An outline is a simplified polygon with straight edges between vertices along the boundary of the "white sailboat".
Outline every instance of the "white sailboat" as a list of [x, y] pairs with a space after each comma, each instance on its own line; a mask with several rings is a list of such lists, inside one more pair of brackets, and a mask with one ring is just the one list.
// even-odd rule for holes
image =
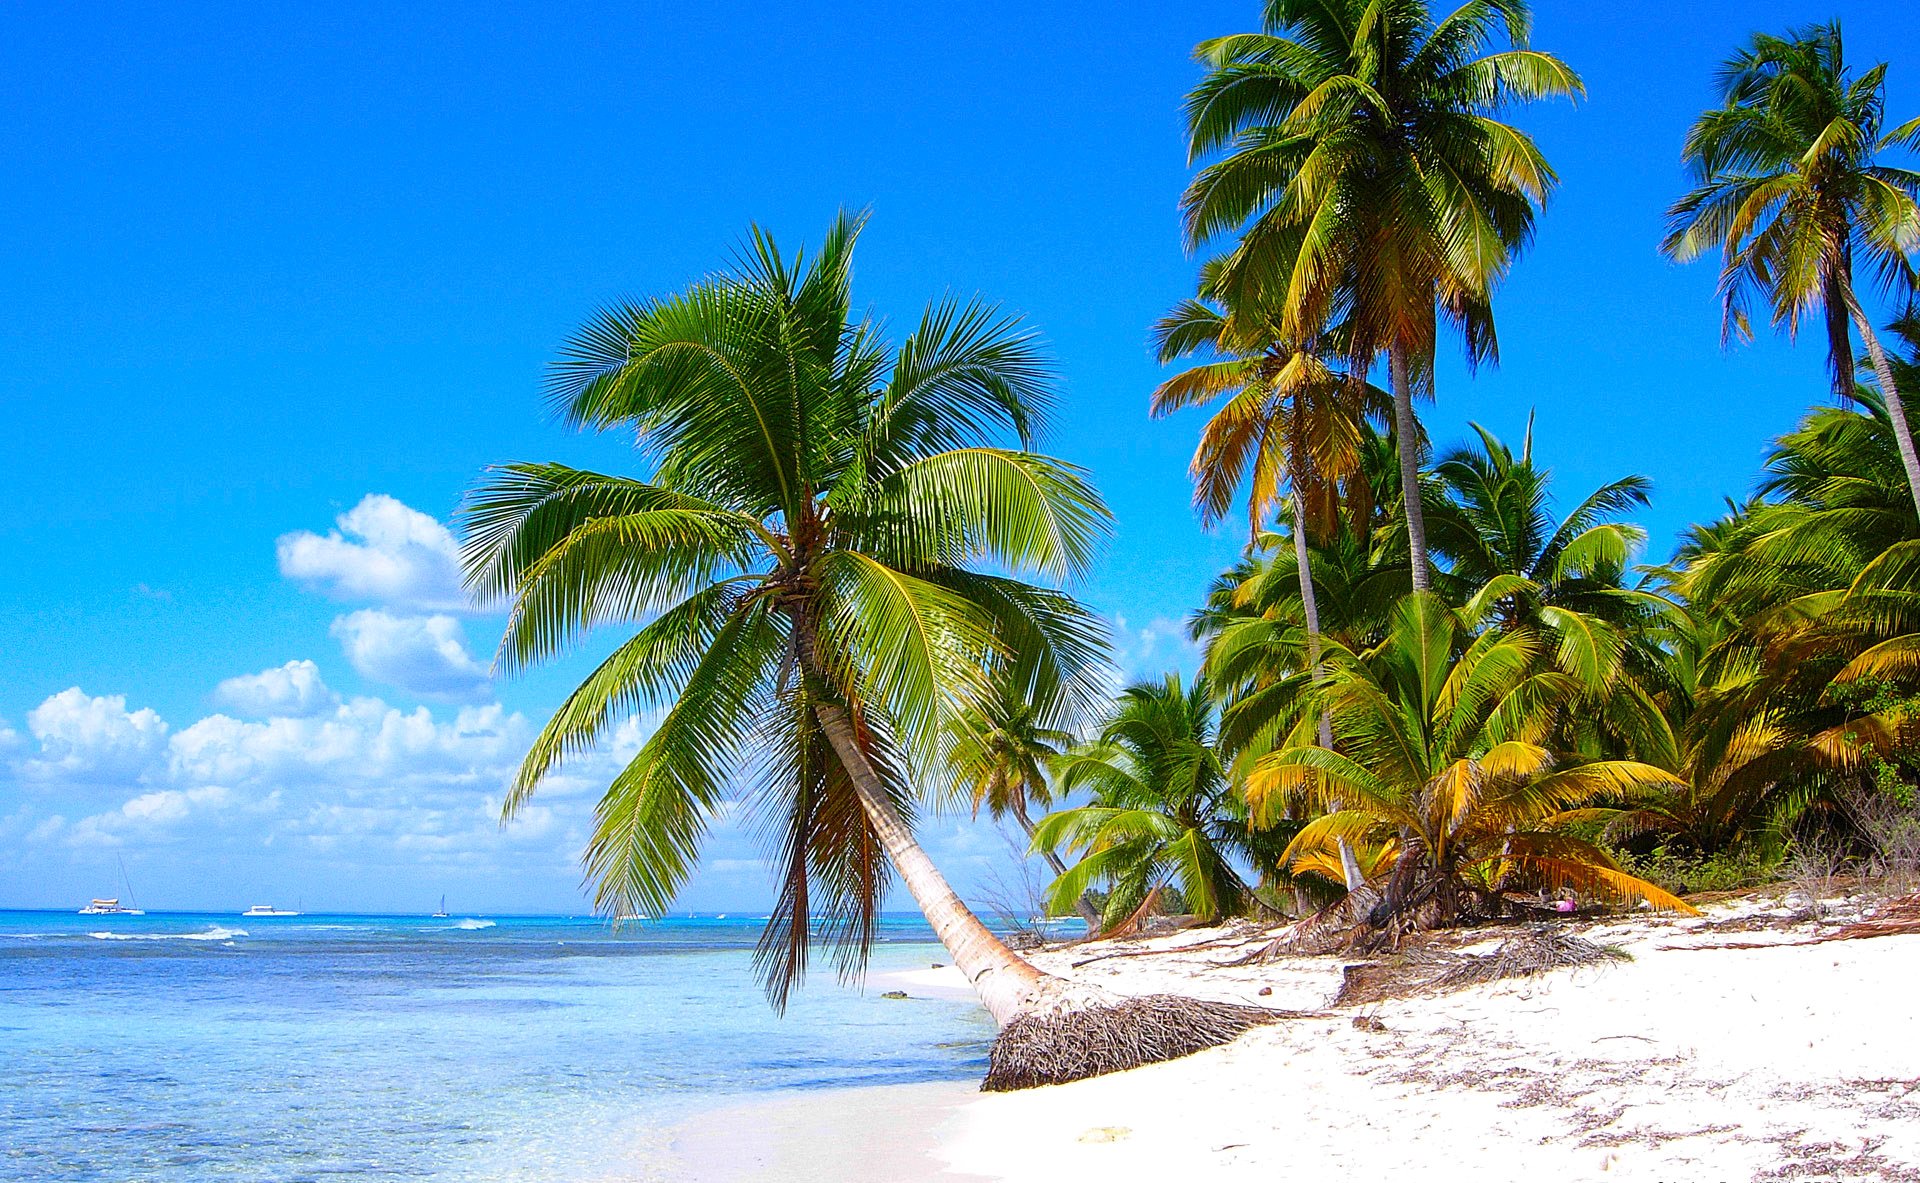
[[435, 912], [431, 914], [431, 918], [448, 918], [449, 914], [446, 909], [446, 898], [443, 894], [440, 900], [439, 908]]
[[144, 910], [139, 908], [132, 897], [130, 882], [127, 876], [123, 858], [117, 860], [127, 903], [122, 903], [120, 898], [93, 898], [87, 906], [78, 910], [79, 915], [107, 915], [140, 916], [145, 915]]

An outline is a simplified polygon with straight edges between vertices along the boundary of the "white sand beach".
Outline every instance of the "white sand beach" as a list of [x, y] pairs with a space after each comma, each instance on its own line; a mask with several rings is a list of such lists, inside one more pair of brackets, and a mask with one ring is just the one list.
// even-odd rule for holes
[[[1581, 935], [1631, 954], [1630, 960], [1475, 986], [1446, 995], [1329, 1009], [1349, 957], [1297, 957], [1232, 967], [1258, 938], [1221, 942], [1220, 930], [1074, 946], [1037, 955], [1043, 967], [1131, 995], [1170, 991], [1322, 1013], [1256, 1030], [1229, 1045], [1182, 1060], [1063, 1086], [989, 1096], [946, 1085], [803, 1095], [686, 1128], [677, 1140], [690, 1180], [866, 1180], [1261, 1179], [1336, 1169], [1344, 1176], [1413, 1169], [1423, 1178], [1590, 1180], [1920, 1180], [1920, 1019], [1912, 995], [1920, 976], [1920, 935], [1800, 944], [1837, 926], [1794, 919], [1777, 897], [1757, 896], [1707, 907], [1705, 918], [1643, 917], [1588, 925]], [[922, 995], [965, 988], [951, 970], [924, 970], [874, 980], [868, 988]], [[1483, 952], [1512, 932], [1488, 932]]]

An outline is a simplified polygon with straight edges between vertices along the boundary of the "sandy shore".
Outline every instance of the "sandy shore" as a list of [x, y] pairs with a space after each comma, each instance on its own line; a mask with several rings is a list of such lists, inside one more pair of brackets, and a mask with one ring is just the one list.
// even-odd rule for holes
[[[1798, 945], [1819, 931], [1769, 898], [1713, 906], [1705, 919], [1637, 919], [1589, 927], [1583, 936], [1627, 951], [1632, 960], [1471, 987], [1441, 996], [1327, 1010], [1349, 958], [1295, 958], [1231, 967], [1247, 948], [1202, 930], [1159, 940], [1081, 945], [1039, 956], [1042, 967], [1129, 994], [1176, 992], [1325, 1013], [1254, 1031], [1232, 1044], [1187, 1059], [1070, 1085], [994, 1096], [946, 1085], [815, 1094], [749, 1108], [681, 1132], [691, 1180], [890, 1180], [1265, 1179], [1336, 1167], [1343, 1175], [1414, 1169], [1424, 1178], [1583, 1180], [1920, 1180], [1920, 935]], [[965, 989], [951, 971], [918, 970], [870, 985], [920, 994]]]

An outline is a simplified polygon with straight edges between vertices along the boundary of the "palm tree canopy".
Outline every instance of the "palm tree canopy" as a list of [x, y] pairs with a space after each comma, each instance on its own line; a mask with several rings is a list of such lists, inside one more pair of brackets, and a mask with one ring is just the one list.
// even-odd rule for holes
[[584, 641], [596, 626], [638, 627], [563, 703], [532, 744], [504, 806], [511, 816], [552, 772], [634, 711], [661, 711], [657, 728], [600, 799], [585, 862], [598, 906], [614, 915], [665, 910], [694, 866], [710, 823], [738, 806], [765, 840], [781, 894], [758, 951], [763, 980], [777, 1006], [803, 972], [815, 927], [836, 943], [843, 974], [862, 967], [890, 874], [871, 819], [821, 721], [852, 714], [865, 763], [878, 768], [895, 812], [911, 819], [914, 779], [935, 771], [952, 721], [996, 679], [1034, 700], [1090, 704], [1099, 693], [1105, 630], [1067, 595], [1019, 581], [1024, 572], [1061, 580], [1085, 573], [1107, 533], [1108, 512], [1080, 469], [1031, 450], [1050, 406], [1051, 375], [1027, 331], [984, 303], [935, 303], [897, 346], [851, 308], [852, 255], [862, 219], [841, 215], [814, 256], [786, 256], [757, 229], [734, 268], [675, 295], [604, 310], [569, 340], [549, 380], [554, 405], [574, 426], [631, 431], [652, 472], [645, 480], [538, 463], [501, 466], [472, 494], [462, 512], [469, 586], [480, 598], [512, 602], [498, 664], [514, 670]]
[[1064, 912], [1095, 883], [1105, 882], [1110, 888], [1103, 920], [1108, 927], [1128, 917], [1158, 886], [1176, 882], [1192, 911], [1210, 918], [1237, 912], [1249, 902], [1250, 890], [1232, 863], [1235, 856], [1258, 861], [1262, 850], [1246, 829], [1246, 815], [1216, 746], [1216, 712], [1211, 688], [1203, 676], [1186, 686], [1172, 673], [1162, 683], [1139, 683], [1123, 691], [1095, 741], [1074, 747], [1056, 763], [1056, 780], [1061, 793], [1090, 792], [1090, 804], [1052, 814], [1039, 823], [1033, 845], [1044, 850], [1069, 849], [1081, 857], [1051, 888], [1051, 907]]
[[1465, 887], [1489, 895], [1520, 886], [1571, 886], [1608, 897], [1649, 900], [1656, 906], [1690, 910], [1673, 896], [1625, 872], [1601, 849], [1562, 831], [1575, 816], [1588, 821], [1595, 806], [1652, 799], [1680, 784], [1671, 772], [1633, 761], [1577, 761], [1546, 747], [1562, 709], [1580, 700], [1582, 685], [1564, 673], [1541, 667], [1539, 639], [1525, 632], [1468, 634], [1452, 610], [1434, 596], [1415, 593], [1400, 604], [1387, 639], [1362, 654], [1335, 652], [1327, 676], [1302, 700], [1301, 713], [1329, 712], [1339, 751], [1297, 741], [1258, 760], [1245, 788], [1256, 822], [1275, 819], [1298, 803], [1326, 812], [1297, 833], [1283, 858], [1294, 870], [1324, 872], [1336, 866], [1338, 840], [1370, 844], [1375, 865], [1411, 857], [1422, 865], [1429, 886], [1444, 891]]
[[1496, 117], [1514, 103], [1583, 93], [1579, 78], [1561, 60], [1528, 46], [1530, 16], [1522, 0], [1471, 0], [1437, 19], [1426, 0], [1269, 0], [1261, 31], [1203, 41], [1195, 53], [1209, 71], [1187, 100], [1190, 154], [1195, 160], [1218, 155], [1194, 180], [1183, 200], [1188, 236], [1195, 245], [1235, 228], [1244, 234], [1222, 277], [1224, 288], [1267, 289], [1289, 339], [1306, 340], [1328, 323], [1347, 321], [1356, 357], [1369, 359], [1392, 342], [1409, 347], [1416, 358], [1430, 356], [1436, 303], [1465, 333], [1470, 359], [1496, 353], [1488, 294], [1533, 233], [1535, 213], [1557, 177], [1529, 136]]
[[1856, 255], [1862, 255], [1877, 280], [1910, 291], [1916, 277], [1911, 257], [1920, 244], [1920, 174], [1879, 160], [1891, 148], [1920, 146], [1920, 118], [1884, 131], [1884, 63], [1856, 74], [1845, 61], [1840, 25], [1837, 21], [1795, 29], [1784, 37], [1761, 33], [1722, 65], [1719, 76], [1721, 106], [1702, 113], [1689, 133], [1684, 156], [1696, 185], [1669, 209], [1664, 251], [1683, 262], [1717, 249], [1722, 257], [1723, 337], [1750, 340], [1753, 301], [1764, 301], [1771, 323], [1793, 334], [1813, 308], [1824, 308], [1835, 389], [1844, 394], [1853, 384], [1848, 314]]

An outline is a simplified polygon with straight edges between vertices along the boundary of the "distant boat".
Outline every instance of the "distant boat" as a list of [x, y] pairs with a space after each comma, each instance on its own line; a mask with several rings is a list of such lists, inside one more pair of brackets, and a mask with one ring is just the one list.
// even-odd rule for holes
[[440, 897], [440, 904], [438, 910], [431, 914], [431, 918], [448, 918], [449, 914], [446, 909], [445, 896]]
[[123, 858], [117, 860], [127, 903], [122, 904], [119, 898], [95, 898], [85, 907], [79, 910], [79, 915], [144, 915], [145, 911], [138, 907], [132, 896], [130, 882], [125, 870]]
[[301, 915], [300, 911], [290, 911], [277, 909], [271, 905], [256, 904], [251, 906], [241, 914], [244, 918], [282, 917], [292, 917]]

